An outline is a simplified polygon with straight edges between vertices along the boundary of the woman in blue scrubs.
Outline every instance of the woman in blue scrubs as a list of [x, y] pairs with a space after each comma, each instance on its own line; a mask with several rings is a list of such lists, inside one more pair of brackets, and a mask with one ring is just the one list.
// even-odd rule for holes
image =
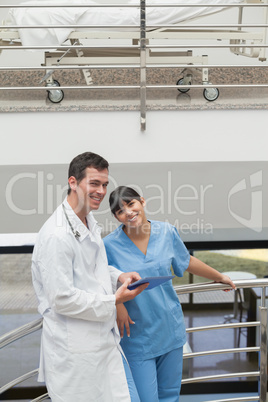
[[[167, 282], [148, 291], [143, 292], [133, 300], [120, 305], [117, 310], [117, 320], [121, 336], [121, 345], [128, 360], [141, 402], [178, 402], [181, 387], [183, 346], [186, 341], [185, 325], [181, 306], [171, 281]], [[176, 276], [182, 277], [186, 270], [191, 273], [217, 282], [221, 282], [229, 285], [235, 289], [233, 282], [227, 277], [189, 254], [175, 227], [166, 222], [148, 221], [144, 212], [145, 200], [134, 189], [124, 186], [120, 186], [112, 192], [109, 199], [111, 211], [121, 224], [116, 230], [104, 238], [105, 245], [109, 264], [125, 272], [136, 270], [142, 277], [171, 275], [171, 266]]]

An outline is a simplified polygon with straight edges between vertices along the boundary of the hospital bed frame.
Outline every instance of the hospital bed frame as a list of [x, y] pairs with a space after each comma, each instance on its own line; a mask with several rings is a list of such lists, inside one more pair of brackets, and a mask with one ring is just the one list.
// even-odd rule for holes
[[[58, 88], [60, 84], [53, 76], [54, 71], [53, 66], [81, 66], [81, 71], [87, 85], [93, 85], [90, 69], [102, 66], [106, 67], [136, 67], [141, 69], [141, 109], [145, 109], [143, 113], [145, 117], [146, 101], [146, 68], [157, 67], [174, 67], [185, 66], [176, 84], [179, 92], [188, 92], [194, 76], [197, 72], [201, 77], [202, 84], [204, 88], [203, 94], [206, 100], [213, 101], [217, 99], [220, 91], [209, 82], [208, 55], [194, 56], [193, 51], [188, 49], [215, 47], [213, 48], [227, 47], [234, 54], [258, 59], [260, 61], [265, 61], [266, 42], [268, 17], [267, 0], [244, 0], [244, 2], [232, 5], [238, 9], [238, 19], [237, 24], [211, 25], [191, 25], [181, 24], [169, 26], [146, 27], [145, 0], [141, 0], [141, 24], [140, 29], [129, 31], [103, 30], [85, 29], [71, 32], [66, 42], [55, 50], [49, 50], [44, 53], [44, 64], [47, 68], [43, 81], [48, 88], [48, 97], [51, 102], [60, 103], [64, 96], [63, 91]], [[254, 25], [243, 25], [243, 13], [244, 7], [255, 6], [264, 6], [263, 23]], [[222, 41], [229, 41], [227, 45], [190, 45], [170, 44], [165, 45], [151, 44], [156, 40], [174, 40], [178, 41], [189, 40], [200, 40], [204, 41], [212, 40]], [[4, 29], [0, 31], [0, 44], [1, 48], [20, 46], [20, 39], [18, 31]], [[131, 46], [84, 46], [81, 41], [89, 39], [100, 40], [115, 40], [130, 39]], [[252, 30], [245, 30], [248, 26]], [[201, 20], [202, 16], [196, 19]]]
[[[170, 27], [164, 27], [148, 29], [144, 32], [144, 40], [146, 67], [164, 65], [194, 65], [198, 64], [204, 66], [200, 69], [184, 68], [176, 83], [180, 92], [187, 92], [190, 88], [183, 87], [192, 85], [193, 74], [197, 72], [201, 73], [201, 80], [203, 85], [209, 85], [208, 59], [208, 55], [194, 56], [192, 50], [177, 50], [182, 46], [171, 47], [168, 52], [165, 48], [163, 51], [159, 45], [150, 46], [150, 42], [154, 40], [171, 40], [173, 39], [181, 41], [186, 40], [208, 40], [215, 39], [218, 41], [224, 41], [228, 40], [230, 44], [230, 51], [235, 54], [250, 57], [259, 58], [260, 61], [266, 61], [265, 48], [258, 47], [266, 41], [267, 27], [257, 31], [246, 31], [241, 28], [243, 16], [243, 7], [247, 4], [266, 3], [268, 0], [247, 0], [243, 3], [236, 4], [238, 11], [238, 25], [237, 29], [222, 29], [212, 28], [186, 27], [182, 24], [177, 25]], [[75, 31], [69, 35], [70, 42], [73, 47], [81, 45], [81, 40], [90, 39], [131, 39], [132, 43], [132, 47], [118, 48], [105, 47], [88, 49], [78, 48], [70, 49], [66, 52], [57, 50], [53, 51], [45, 52], [45, 60], [44, 65], [51, 67], [55, 65], [106, 65], [111, 63], [116, 64], [140, 64], [141, 35], [140, 32], [117, 32], [111, 31], [107, 32]], [[212, 87], [206, 87], [203, 92], [204, 98], [209, 101], [213, 101], [217, 99], [219, 95], [219, 89]], [[89, 69], [81, 70], [88, 85], [92, 85], [92, 81]], [[54, 86], [53, 74], [48, 73], [46, 80], [47, 84]], [[264, 17], [264, 23], [267, 24], [268, 18], [267, 8], [265, 8]], [[250, 42], [250, 47], [245, 46]], [[202, 18], [198, 16], [198, 21]]]

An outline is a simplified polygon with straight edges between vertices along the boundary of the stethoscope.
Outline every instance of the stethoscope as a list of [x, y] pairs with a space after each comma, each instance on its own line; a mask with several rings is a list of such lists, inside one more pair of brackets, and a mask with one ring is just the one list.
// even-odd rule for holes
[[64, 205], [63, 203], [62, 206], [65, 216], [70, 227], [73, 234], [78, 241], [81, 236], [80, 232], [79, 232], [76, 230], [74, 228], [71, 223], [69, 219], [66, 211], [66, 207]]

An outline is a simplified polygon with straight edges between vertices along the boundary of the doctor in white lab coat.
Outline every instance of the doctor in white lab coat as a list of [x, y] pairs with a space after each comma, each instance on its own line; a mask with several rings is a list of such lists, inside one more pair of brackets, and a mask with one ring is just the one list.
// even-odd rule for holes
[[[44, 225], [38, 235], [32, 259], [32, 269], [33, 283], [39, 303], [38, 310], [43, 317], [43, 326], [41, 344], [39, 381], [45, 381], [52, 402], [127, 402], [139, 400], [134, 391], [135, 396], [131, 399], [123, 363], [122, 352], [119, 345], [120, 339], [116, 323], [116, 305], [136, 297], [147, 285], [131, 291], [127, 288], [128, 284], [140, 278], [139, 274], [134, 272], [126, 274], [108, 265], [104, 246], [100, 236], [100, 231], [91, 211], [98, 208], [107, 191], [108, 177], [108, 163], [98, 155], [88, 152], [75, 157], [69, 168], [69, 187], [68, 196]], [[118, 280], [124, 284], [117, 289]]]

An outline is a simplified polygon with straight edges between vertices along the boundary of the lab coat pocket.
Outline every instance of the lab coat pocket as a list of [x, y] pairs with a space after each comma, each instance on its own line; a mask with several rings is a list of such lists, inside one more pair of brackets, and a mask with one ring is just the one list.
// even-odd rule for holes
[[68, 348], [71, 353], [80, 353], [95, 352], [100, 346], [100, 322], [95, 322], [77, 319], [72, 318], [68, 317], [67, 320], [68, 345]]

